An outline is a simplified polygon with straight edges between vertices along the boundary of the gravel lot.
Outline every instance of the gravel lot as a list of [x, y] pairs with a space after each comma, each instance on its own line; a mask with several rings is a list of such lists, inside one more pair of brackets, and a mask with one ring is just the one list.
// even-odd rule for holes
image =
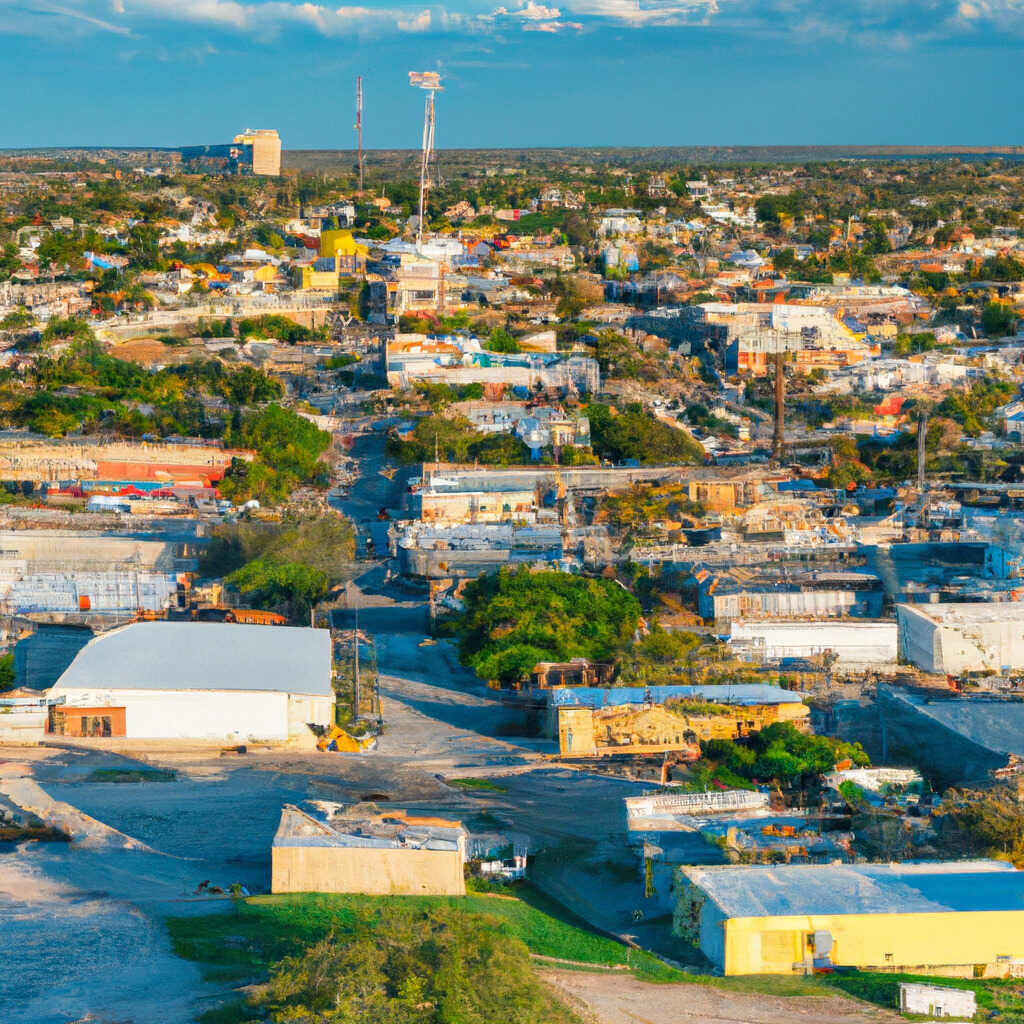
[[543, 977], [553, 990], [591, 1024], [683, 1024], [690, 1021], [706, 1024], [860, 1024], [903, 1021], [899, 1015], [842, 996], [816, 997], [781, 997], [755, 993], [732, 992], [711, 985], [695, 984], [649, 984], [629, 976], [570, 971], [544, 971]]

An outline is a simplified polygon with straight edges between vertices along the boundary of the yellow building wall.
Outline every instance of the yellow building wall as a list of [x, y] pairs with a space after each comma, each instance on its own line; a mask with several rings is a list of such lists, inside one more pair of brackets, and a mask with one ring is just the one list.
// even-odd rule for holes
[[332, 291], [337, 291], [339, 286], [339, 275], [336, 270], [326, 271], [316, 271], [309, 267], [303, 267], [298, 282], [298, 287], [303, 290]]
[[320, 237], [320, 257], [355, 256], [365, 261], [369, 251], [367, 247], [356, 242], [351, 231], [342, 229], [324, 231]]
[[734, 511], [738, 504], [737, 486], [734, 482], [714, 481], [700, 481], [692, 480], [687, 483], [688, 491], [688, 496], [691, 501], [700, 502], [708, 511], [723, 512]]
[[833, 939], [832, 962], [837, 965], [888, 971], [907, 969], [950, 976], [973, 976], [976, 965], [984, 965], [985, 976], [1003, 976], [1009, 968], [998, 962], [1003, 957], [1024, 958], [1024, 911], [938, 913], [732, 918], [725, 920], [725, 975], [803, 973], [795, 965], [814, 954], [807, 944], [808, 935], [818, 930], [830, 932]]
[[376, 895], [465, 895], [462, 853], [458, 851], [410, 850], [398, 849], [296, 846], [272, 848], [272, 893], [315, 892], [358, 893]]
[[589, 708], [559, 708], [558, 713], [558, 734], [560, 754], [564, 756], [593, 756], [602, 748], [632, 745], [647, 745], [678, 748], [688, 745], [687, 734], [691, 732], [696, 740], [733, 739], [749, 735], [777, 722], [790, 722], [798, 728], [806, 729], [810, 711], [801, 701], [787, 704], [744, 706], [722, 706], [722, 714], [677, 713], [660, 706], [645, 708], [622, 706], [595, 711]]

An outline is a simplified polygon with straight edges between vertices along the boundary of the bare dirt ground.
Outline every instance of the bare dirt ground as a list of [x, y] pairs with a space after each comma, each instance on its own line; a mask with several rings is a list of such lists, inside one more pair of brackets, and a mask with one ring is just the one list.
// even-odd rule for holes
[[793, 1024], [800, 1021], [810, 1024], [879, 1024], [903, 1020], [898, 1014], [838, 995], [825, 997], [782, 997], [756, 993], [735, 992], [709, 984], [651, 984], [620, 974], [567, 971], [543, 971], [541, 975], [551, 988], [589, 1024], [683, 1024], [688, 1021], [706, 1024]]

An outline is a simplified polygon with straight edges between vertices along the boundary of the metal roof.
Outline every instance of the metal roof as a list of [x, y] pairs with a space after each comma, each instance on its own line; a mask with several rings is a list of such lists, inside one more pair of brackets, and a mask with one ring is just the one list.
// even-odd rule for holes
[[329, 630], [300, 627], [158, 621], [136, 623], [99, 635], [84, 646], [57, 681], [51, 695], [63, 689], [221, 690], [282, 692], [321, 696], [331, 696], [332, 649]]
[[[934, 699], [883, 685], [879, 688], [887, 697], [911, 708], [947, 729], [984, 749], [995, 753], [1024, 755], [1024, 703], [1018, 699], [982, 696], [958, 697], [944, 694]], [[919, 720], [913, 726], [924, 727], [924, 723]]]
[[683, 868], [684, 874], [712, 900], [727, 917], [744, 917], [1014, 911], [1024, 911], [1024, 874], [1005, 862], [989, 861], [893, 863], [889, 864], [855, 864], [701, 867]]
[[598, 707], [645, 703], [649, 700], [659, 704], [672, 699], [681, 700], [692, 699], [727, 704], [752, 705], [798, 703], [802, 701], [801, 694], [765, 684], [722, 684], [718, 685], [661, 685], [646, 687], [553, 687], [547, 691], [549, 704], [556, 707], [588, 706]]

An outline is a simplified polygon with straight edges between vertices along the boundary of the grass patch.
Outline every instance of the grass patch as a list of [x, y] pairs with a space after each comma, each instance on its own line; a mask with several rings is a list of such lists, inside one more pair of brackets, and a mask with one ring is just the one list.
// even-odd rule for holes
[[469, 791], [483, 791], [501, 793], [507, 792], [506, 787], [500, 785], [490, 780], [470, 777], [445, 780], [448, 785], [457, 788]]
[[168, 919], [168, 927], [176, 955], [202, 964], [207, 978], [215, 975], [219, 981], [263, 978], [275, 962], [301, 952], [332, 932], [346, 934], [353, 932], [357, 916], [377, 914], [390, 903], [426, 910], [440, 906], [493, 917], [503, 931], [522, 940], [532, 953], [599, 966], [629, 965], [637, 976], [653, 981], [680, 981], [690, 977], [668, 966], [649, 953], [633, 950], [613, 938], [594, 933], [579, 919], [529, 885], [505, 886], [503, 893], [517, 898], [505, 899], [472, 892], [463, 897], [424, 896], [376, 897], [353, 894], [306, 894], [254, 897], [235, 903], [231, 912]]
[[891, 1009], [898, 1006], [899, 983], [914, 982], [974, 991], [980, 1013], [995, 1014], [1007, 1021], [1024, 1021], [1024, 990], [1018, 979], [967, 979], [908, 974], [856, 972], [831, 974], [824, 979], [829, 985], [857, 998]]
[[117, 769], [101, 768], [93, 770], [85, 779], [86, 782], [132, 783], [174, 781], [177, 777], [177, 771], [161, 769]]

